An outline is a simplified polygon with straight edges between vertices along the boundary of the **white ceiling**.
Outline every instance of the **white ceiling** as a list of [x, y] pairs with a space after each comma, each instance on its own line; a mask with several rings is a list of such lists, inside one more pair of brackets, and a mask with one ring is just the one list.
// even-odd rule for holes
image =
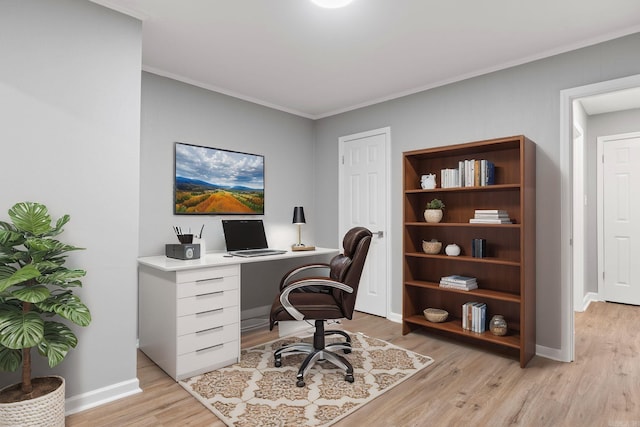
[[143, 69], [158, 74], [309, 118], [319, 118], [582, 47], [640, 31], [640, 0], [357, 0], [343, 9], [321, 9], [308, 0], [91, 0], [143, 20]]

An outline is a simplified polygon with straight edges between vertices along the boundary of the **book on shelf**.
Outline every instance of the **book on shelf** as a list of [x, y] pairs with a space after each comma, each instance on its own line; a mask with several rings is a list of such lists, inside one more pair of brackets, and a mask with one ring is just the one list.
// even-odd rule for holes
[[460, 187], [483, 187], [487, 185], [494, 185], [496, 182], [496, 177], [495, 172], [496, 168], [494, 163], [488, 160], [484, 159], [479, 160], [475, 159], [471, 159], [467, 160], [462, 160], [458, 162], [459, 177], [460, 183]]
[[479, 258], [483, 258], [487, 256], [486, 241], [486, 239], [476, 238], [477, 239], [472, 239], [472, 257]]
[[477, 214], [495, 214], [508, 215], [507, 211], [506, 210], [494, 209], [476, 209], [475, 212]]
[[441, 278], [439, 286], [445, 288], [461, 290], [467, 291], [479, 288], [478, 287], [476, 278], [469, 277], [456, 275], [451, 276], [446, 276]]
[[476, 209], [474, 213], [474, 218], [470, 219], [468, 223], [485, 224], [511, 224], [512, 222], [508, 214], [505, 210], [486, 210]]
[[485, 186], [495, 184], [495, 167], [494, 163], [488, 160], [484, 159], [479, 160], [475, 159], [458, 160], [458, 168], [451, 168], [441, 169], [441, 188]]
[[460, 187], [460, 180], [459, 173], [460, 173], [459, 169], [448, 168], [441, 170], [441, 188], [451, 188]]
[[486, 331], [486, 304], [478, 302], [468, 302], [462, 305], [462, 329], [478, 333], [482, 333]]
[[477, 283], [477, 278], [473, 277], [458, 275], [451, 275], [449, 276], [443, 276], [440, 280], [445, 280], [452, 283], [463, 284]]

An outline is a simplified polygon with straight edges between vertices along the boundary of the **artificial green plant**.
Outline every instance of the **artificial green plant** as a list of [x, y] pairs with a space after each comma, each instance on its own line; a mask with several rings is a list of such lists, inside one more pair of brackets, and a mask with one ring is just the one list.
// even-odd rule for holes
[[63, 232], [63, 227], [70, 219], [69, 215], [64, 215], [53, 225], [47, 207], [39, 203], [23, 202], [14, 205], [8, 212], [11, 223], [0, 221], [0, 371], [16, 371], [22, 366], [21, 392], [27, 396], [32, 392], [31, 349], [35, 347], [39, 354], [47, 358], [50, 368], [58, 365], [66, 356], [69, 350], [76, 347], [78, 341], [76, 336], [68, 326], [53, 319], [60, 317], [80, 326], [88, 326], [91, 321], [90, 310], [71, 289], [83, 286], [79, 279], [87, 274], [84, 270], [68, 268], [64, 266], [68, 252], [82, 249], [62, 242], [53, 237]]

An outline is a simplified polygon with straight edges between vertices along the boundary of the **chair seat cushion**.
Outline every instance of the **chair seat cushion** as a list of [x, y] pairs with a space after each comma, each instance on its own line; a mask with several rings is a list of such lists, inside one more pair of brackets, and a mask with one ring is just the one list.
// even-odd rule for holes
[[[289, 296], [289, 300], [292, 305], [305, 316], [306, 320], [325, 319], [339, 319], [345, 317], [333, 296], [327, 293], [319, 293], [313, 292], [309, 293], [301, 292], [292, 292]], [[270, 317], [271, 325], [279, 321], [295, 320], [285, 309], [277, 296], [273, 303]]]

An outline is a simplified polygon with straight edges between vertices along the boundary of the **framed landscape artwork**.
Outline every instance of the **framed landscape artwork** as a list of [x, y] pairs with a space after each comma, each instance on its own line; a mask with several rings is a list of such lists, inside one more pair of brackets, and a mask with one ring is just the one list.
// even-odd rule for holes
[[175, 151], [174, 214], [183, 215], [223, 214], [228, 215], [264, 215], [264, 156], [222, 149], [175, 142]]

